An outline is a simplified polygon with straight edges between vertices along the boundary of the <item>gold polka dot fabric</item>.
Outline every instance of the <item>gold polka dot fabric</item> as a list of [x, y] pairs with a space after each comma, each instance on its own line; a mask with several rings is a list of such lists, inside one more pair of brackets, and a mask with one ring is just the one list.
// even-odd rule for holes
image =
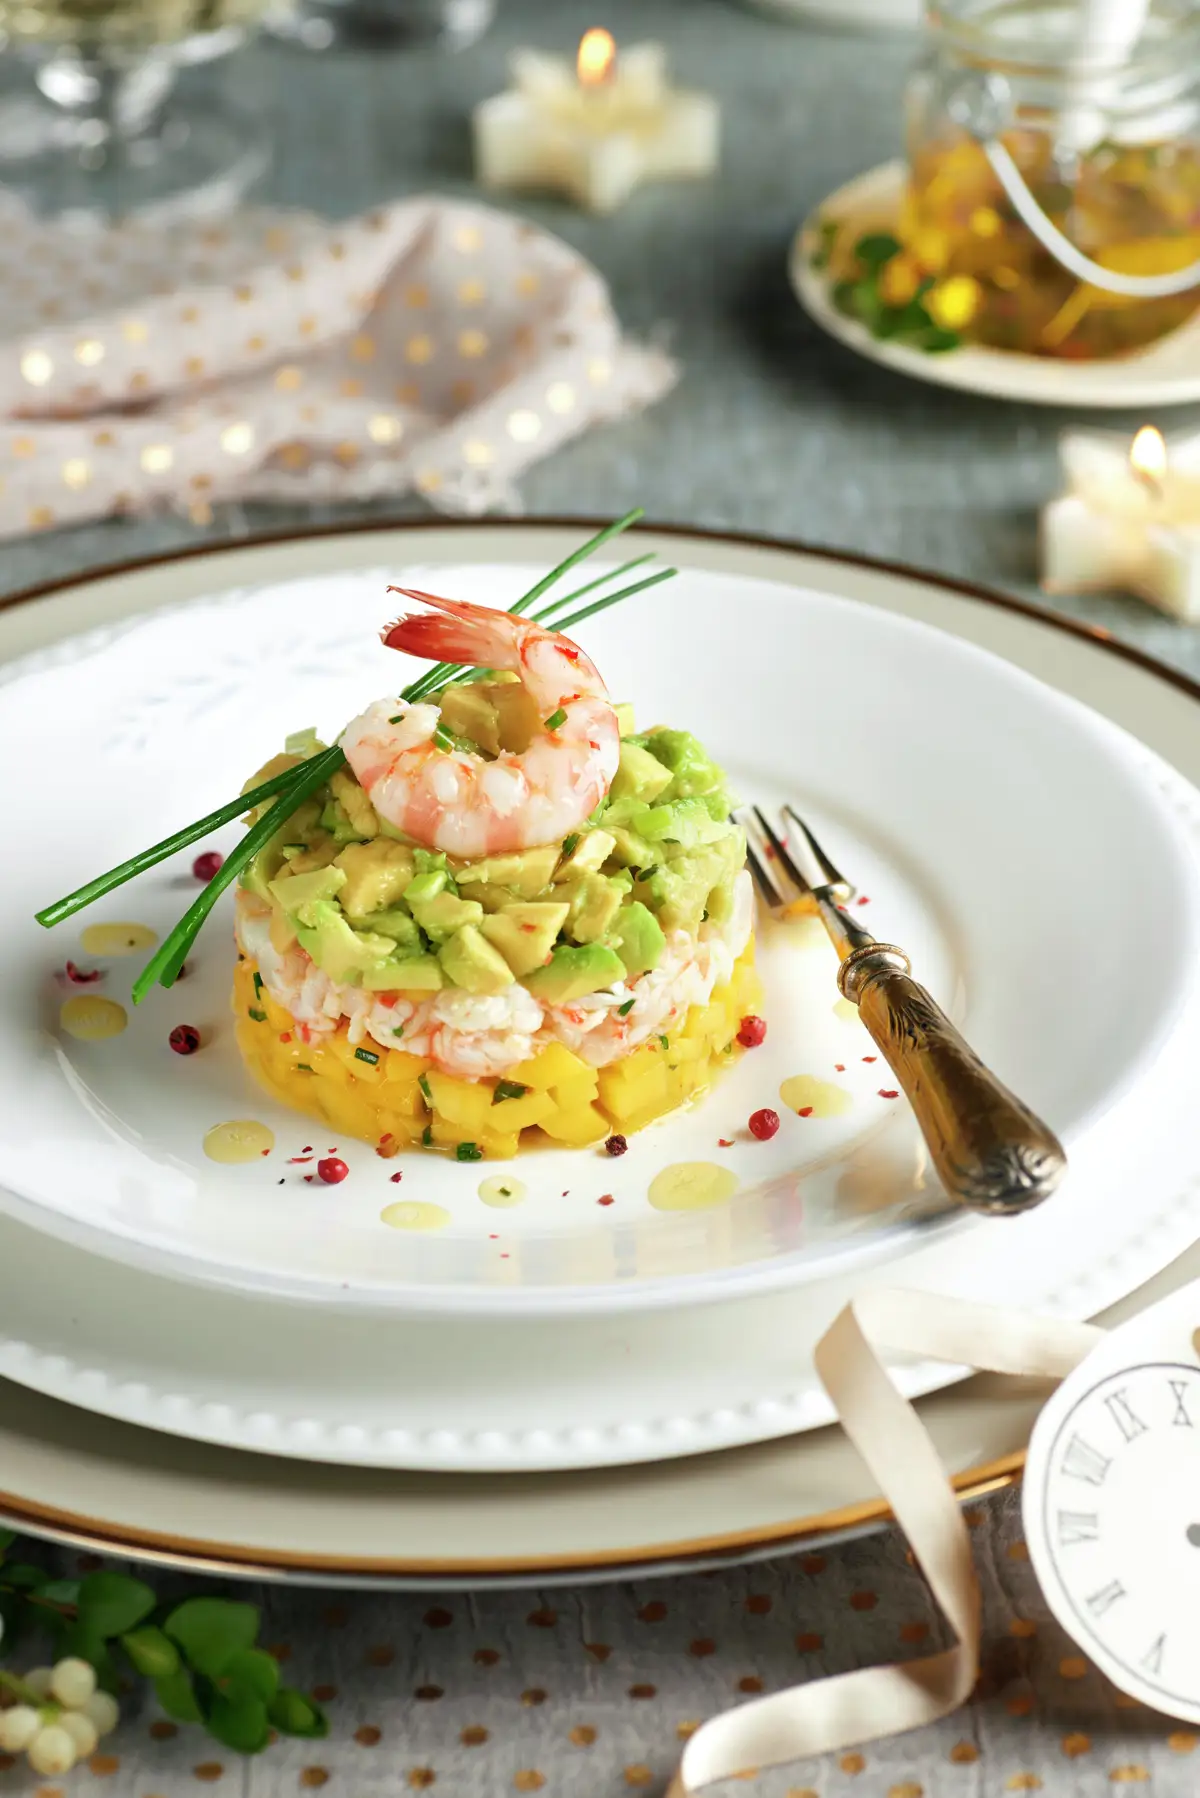
[[[665, 1798], [679, 1756], [708, 1720], [797, 1684], [898, 1658], [911, 1662], [952, 1639], [920, 1571], [906, 1561], [903, 1538], [892, 1532], [758, 1565], [587, 1587], [574, 1581], [547, 1589], [340, 1594], [275, 1587], [248, 1591], [264, 1608], [263, 1638], [286, 1663], [288, 1679], [325, 1705], [331, 1733], [321, 1741], [281, 1741], [246, 1762], [184, 1725], [164, 1724], [153, 1702], [131, 1707], [94, 1761], [62, 1784], [65, 1798], [95, 1790], [119, 1798], [183, 1798], [208, 1786], [240, 1798], [407, 1798], [498, 1798], [530, 1792], [549, 1798]], [[1030, 1563], [1007, 1552], [1022, 1540], [1019, 1499], [1012, 1493], [986, 1502], [973, 1536], [982, 1590], [980, 1674], [972, 1695], [956, 1713], [922, 1729], [832, 1750], [706, 1788], [717, 1798], [991, 1798], [1040, 1792], [1044, 1798], [1110, 1798], [1116, 1787], [1143, 1787], [1155, 1798], [1196, 1798], [1200, 1744], [1197, 1731], [1146, 1710], [1123, 1710], [1112, 1686], [1087, 1662], [1082, 1677], [1063, 1677], [1061, 1664], [1078, 1654], [1046, 1608]], [[54, 1564], [73, 1577], [76, 1558], [63, 1554]], [[1013, 1634], [1016, 1619], [1030, 1619], [1031, 1633]], [[864, 1591], [877, 1595], [870, 1608], [853, 1602]]]
[[157, 505], [171, 505], [206, 523], [216, 503], [237, 497], [297, 501], [375, 498], [416, 489], [443, 511], [469, 514], [512, 503], [521, 471], [594, 423], [622, 416], [655, 401], [673, 385], [677, 370], [664, 353], [625, 341], [598, 272], [560, 240], [512, 216], [473, 204], [416, 198], [334, 225], [306, 214], [251, 211], [214, 225], [153, 229], [132, 224], [85, 235], [29, 217], [10, 197], [0, 197], [0, 532], [9, 535]]

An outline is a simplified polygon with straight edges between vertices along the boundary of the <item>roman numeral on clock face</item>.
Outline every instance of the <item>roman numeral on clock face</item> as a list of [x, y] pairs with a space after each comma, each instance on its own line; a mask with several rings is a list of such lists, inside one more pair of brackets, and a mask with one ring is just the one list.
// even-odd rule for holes
[[1063, 1547], [1091, 1541], [1099, 1540], [1099, 1521], [1097, 1513], [1084, 1513], [1059, 1509], [1057, 1516], [1057, 1534], [1059, 1545]]
[[1102, 1485], [1112, 1462], [1077, 1434], [1072, 1436], [1067, 1446], [1062, 1463], [1062, 1471], [1065, 1476], [1075, 1478], [1097, 1487]]
[[1156, 1676], [1161, 1673], [1166, 1637], [1165, 1633], [1161, 1633], [1157, 1638], [1140, 1662], [1139, 1665], [1149, 1673]]
[[1115, 1580], [1088, 1597], [1085, 1601], [1088, 1610], [1096, 1618], [1102, 1617], [1125, 1593], [1125, 1589], [1119, 1580]]
[[1175, 1401], [1175, 1410], [1172, 1421], [1174, 1427], [1183, 1427], [1190, 1428], [1194, 1427], [1186, 1405], [1186, 1397], [1188, 1389], [1188, 1383], [1183, 1381], [1170, 1380], [1169, 1385]]
[[1122, 1388], [1117, 1390], [1105, 1398], [1104, 1403], [1126, 1442], [1131, 1442], [1138, 1436], [1146, 1432], [1147, 1426], [1133, 1410], [1127, 1397], [1126, 1389]]

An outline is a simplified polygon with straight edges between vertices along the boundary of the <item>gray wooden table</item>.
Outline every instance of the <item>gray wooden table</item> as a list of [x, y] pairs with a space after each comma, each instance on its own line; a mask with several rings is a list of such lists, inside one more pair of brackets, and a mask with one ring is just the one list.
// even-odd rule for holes
[[[721, 179], [702, 187], [646, 191], [613, 220], [591, 220], [552, 202], [522, 208], [582, 249], [607, 276], [628, 329], [667, 341], [685, 368], [678, 390], [645, 417], [584, 439], [526, 477], [528, 512], [614, 514], [640, 502], [652, 519], [779, 534], [917, 564], [1034, 597], [1035, 513], [1055, 488], [1057, 415], [937, 391], [874, 368], [821, 338], [795, 307], [784, 280], [784, 249], [799, 217], [841, 180], [897, 152], [909, 41], [793, 29], [718, 0], [608, 0], [602, 18], [621, 39], [661, 36], [681, 79], [719, 92], [726, 114], [726, 153]], [[269, 1640], [287, 1646], [291, 1678], [324, 1691], [334, 1724], [326, 1744], [279, 1746], [245, 1769], [188, 1730], [171, 1735], [148, 1715], [132, 1719], [78, 1786], [108, 1777], [122, 1798], [180, 1798], [202, 1781], [255, 1798], [323, 1787], [332, 1798], [361, 1798], [434, 1787], [448, 1798], [492, 1798], [513, 1791], [592, 1798], [661, 1791], [687, 1729], [718, 1709], [809, 1676], [931, 1648], [944, 1634], [900, 1540], [889, 1534], [821, 1555], [686, 1580], [567, 1592], [437, 1600], [265, 1592]], [[943, 1726], [738, 1786], [774, 1798], [995, 1798], [1022, 1790], [1094, 1798], [1118, 1784], [1147, 1785], [1162, 1798], [1195, 1793], [1197, 1735], [1121, 1702], [1045, 1618], [1010, 1501], [979, 1511], [973, 1536], [987, 1596], [985, 1675], [973, 1705]], [[498, 27], [469, 52], [321, 56], [261, 45], [220, 73], [271, 120], [278, 153], [267, 197], [343, 216], [406, 192], [471, 192], [467, 111], [503, 83], [506, 52], [521, 41], [568, 50], [600, 15], [580, 0], [502, 0]], [[0, 588], [7, 590], [148, 551], [289, 527], [303, 520], [283, 508], [227, 509], [206, 532], [170, 515], [4, 544]], [[1200, 676], [1200, 637], [1115, 594], [1064, 606]], [[33, 1778], [0, 1770], [0, 1792], [33, 1790]]]

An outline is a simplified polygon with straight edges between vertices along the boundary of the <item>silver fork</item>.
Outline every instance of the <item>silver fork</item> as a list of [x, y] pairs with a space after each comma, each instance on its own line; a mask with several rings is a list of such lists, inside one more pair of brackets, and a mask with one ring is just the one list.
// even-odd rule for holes
[[1061, 1183], [1067, 1164], [1063, 1148], [1049, 1128], [987, 1069], [927, 991], [911, 978], [909, 957], [897, 945], [879, 942], [843, 908], [853, 891], [792, 806], [784, 806], [777, 830], [757, 805], [733, 814], [747, 833], [749, 867], [766, 905], [779, 918], [816, 910], [839, 957], [838, 986], [844, 997], [858, 1006], [860, 1018], [906, 1094], [947, 1194], [968, 1209], [994, 1215], [1016, 1215], [1041, 1203]]

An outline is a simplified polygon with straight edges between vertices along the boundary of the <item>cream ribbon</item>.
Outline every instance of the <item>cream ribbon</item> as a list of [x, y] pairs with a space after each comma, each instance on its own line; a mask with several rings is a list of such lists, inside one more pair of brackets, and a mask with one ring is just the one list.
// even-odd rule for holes
[[1064, 1378], [1104, 1336], [1102, 1329], [908, 1290], [883, 1289], [865, 1294], [842, 1311], [816, 1347], [816, 1367], [846, 1432], [881, 1488], [958, 1642], [952, 1648], [908, 1663], [855, 1670], [753, 1701], [706, 1723], [690, 1739], [666, 1798], [685, 1798], [714, 1782], [921, 1727], [954, 1711], [971, 1695], [979, 1669], [980, 1598], [967, 1531], [956, 1496], [918, 1414], [892, 1383], [879, 1354], [884, 1348], [1007, 1375]]

